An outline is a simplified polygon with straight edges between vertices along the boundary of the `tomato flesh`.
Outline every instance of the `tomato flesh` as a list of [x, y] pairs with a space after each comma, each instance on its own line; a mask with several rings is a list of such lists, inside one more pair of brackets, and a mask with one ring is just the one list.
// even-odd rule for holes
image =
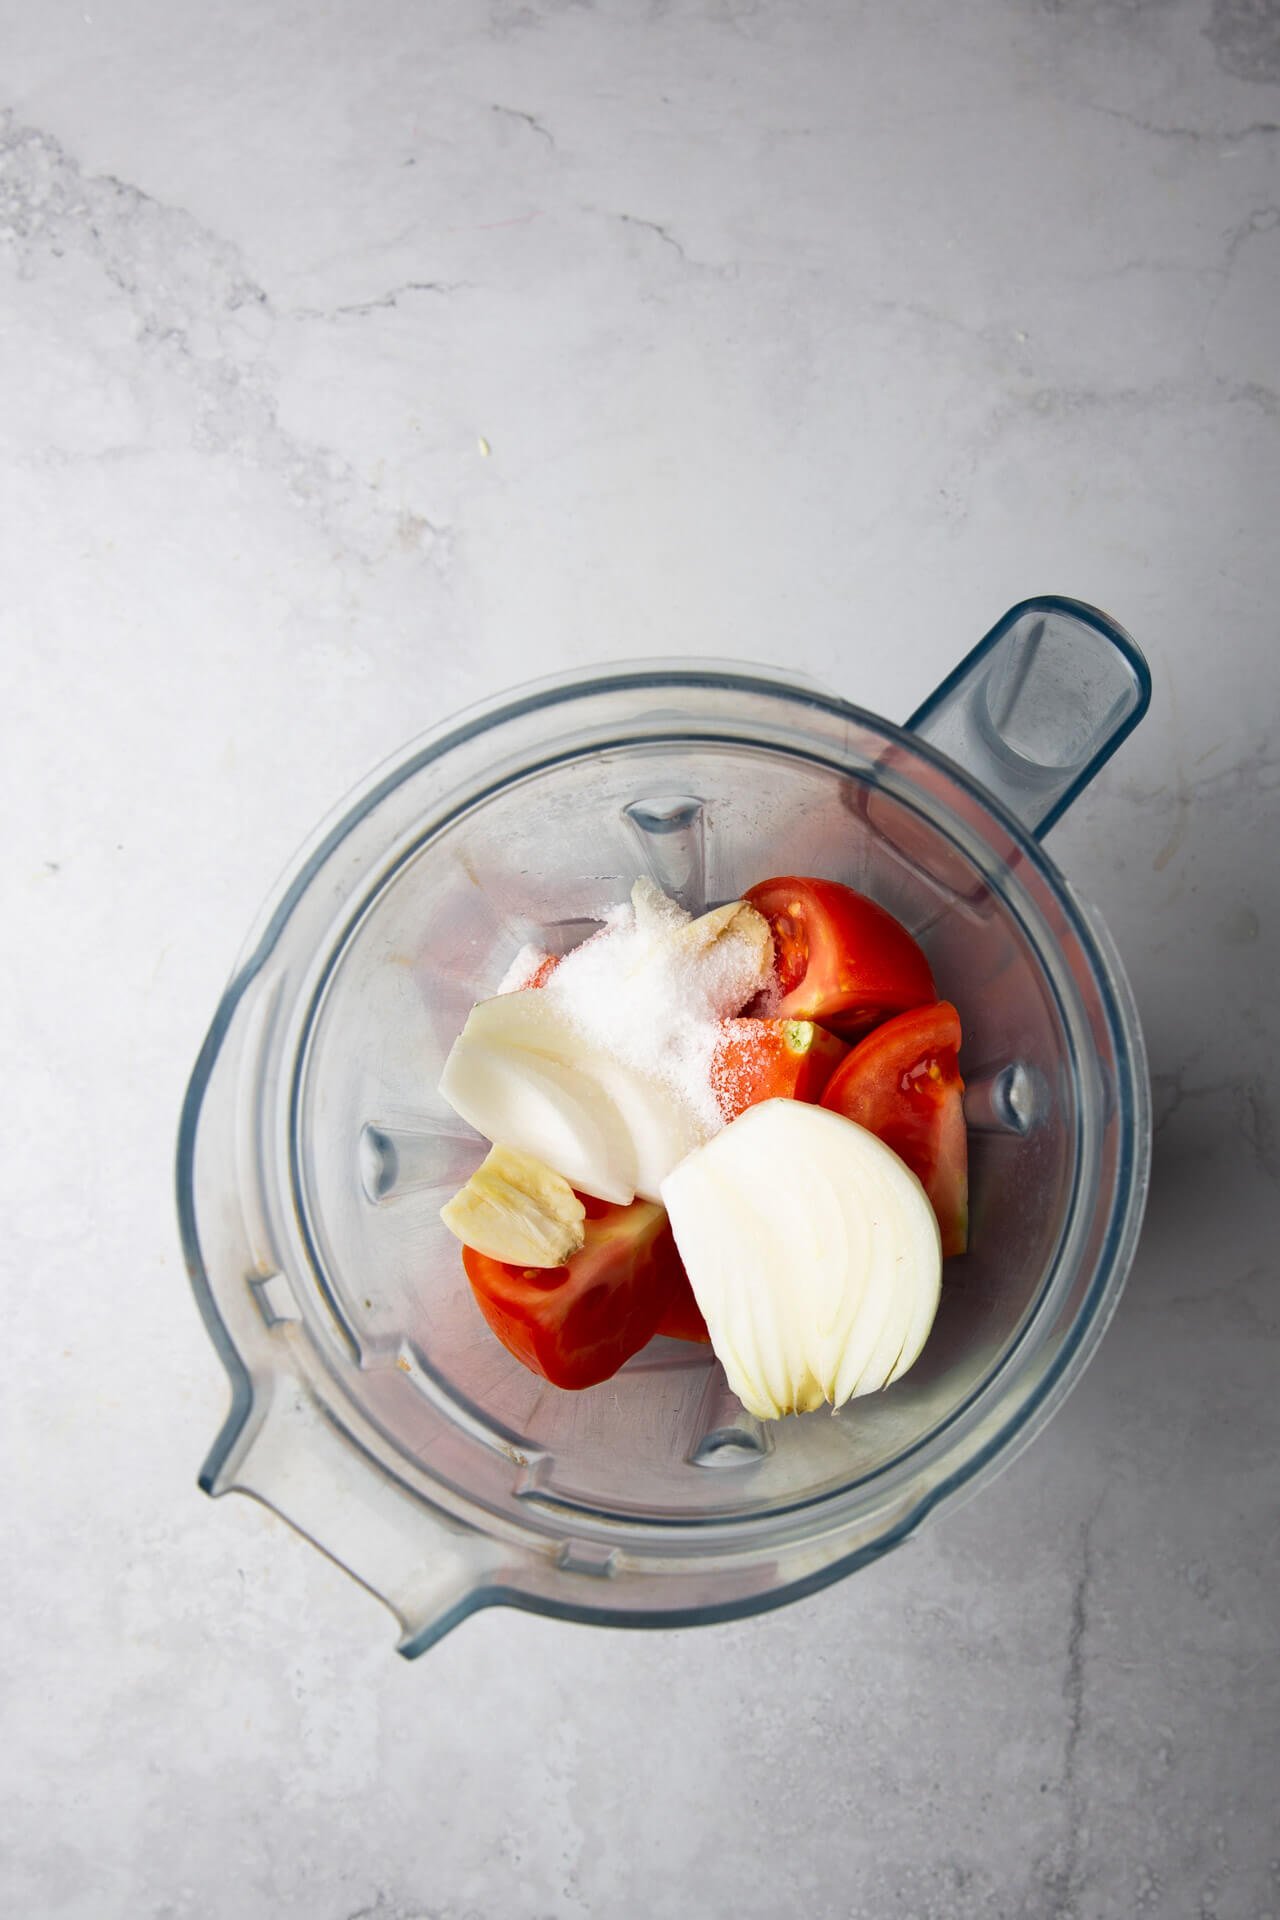
[[965, 1252], [968, 1223], [967, 1140], [962, 1100], [964, 1084], [957, 1063], [962, 1031], [956, 1008], [946, 1001], [891, 1017], [854, 1047], [828, 1083], [820, 1104], [862, 1125], [895, 1151], [922, 1183], [938, 1217], [944, 1257]]
[[639, 1199], [628, 1206], [589, 1202], [584, 1245], [564, 1266], [540, 1270], [498, 1261], [464, 1246], [463, 1262], [475, 1299], [490, 1328], [519, 1361], [560, 1388], [580, 1389], [609, 1378], [656, 1333], [683, 1275], [664, 1208]]
[[710, 1344], [710, 1334], [683, 1266], [680, 1262], [668, 1303], [656, 1329], [656, 1334], [699, 1344]]
[[904, 927], [879, 904], [841, 883], [813, 877], [782, 876], [759, 883], [744, 895], [768, 919], [774, 936], [777, 983], [783, 997], [774, 1011], [781, 1018], [814, 1020], [847, 1039], [857, 1038], [891, 1015], [936, 1001], [936, 989], [926, 957]]
[[753, 1104], [776, 1097], [788, 1097], [815, 1103], [848, 1050], [844, 1042], [809, 1020], [740, 1018], [722, 1021], [720, 1040], [711, 1067], [712, 1086], [722, 1118], [727, 1122]]

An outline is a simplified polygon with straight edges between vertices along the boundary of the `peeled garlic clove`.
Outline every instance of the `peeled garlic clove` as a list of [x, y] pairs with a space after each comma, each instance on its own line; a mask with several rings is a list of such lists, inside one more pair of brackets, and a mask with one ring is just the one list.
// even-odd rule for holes
[[772, 933], [766, 918], [751, 904], [736, 900], [716, 909], [685, 926], [673, 937], [672, 950], [680, 967], [687, 967], [707, 1003], [722, 1018], [736, 1014], [770, 984], [773, 973], [774, 946]]
[[652, 965], [654, 947], [707, 978], [712, 955], [727, 990], [725, 1011], [733, 1011], [769, 983], [773, 962], [773, 936], [767, 920], [751, 903], [734, 900], [694, 918], [665, 895], [645, 876], [632, 886], [632, 906], [636, 931], [648, 942], [626, 969], [630, 977]]
[[493, 1149], [465, 1185], [441, 1211], [441, 1220], [463, 1243], [493, 1259], [532, 1268], [555, 1268], [583, 1247], [585, 1236], [585, 1207], [566, 1180], [536, 1157], [500, 1144]]
[[678, 948], [691, 954], [705, 954], [722, 941], [731, 941], [739, 945], [754, 958], [763, 975], [767, 974], [773, 955], [773, 937], [767, 919], [747, 901], [737, 900], [714, 909], [681, 927], [673, 937]]
[[941, 1248], [936, 1219], [921, 1184], [894, 1152], [844, 1116], [784, 1098], [749, 1108], [680, 1164], [660, 1188], [692, 1288], [733, 1391], [758, 1418], [811, 1409], [825, 1399], [835, 1407], [900, 1377], [919, 1355], [940, 1296]]

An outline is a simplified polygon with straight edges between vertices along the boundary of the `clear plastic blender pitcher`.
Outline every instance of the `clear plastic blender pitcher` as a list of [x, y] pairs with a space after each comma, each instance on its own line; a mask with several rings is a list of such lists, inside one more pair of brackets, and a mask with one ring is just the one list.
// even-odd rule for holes
[[[721, 1620], [793, 1599], [875, 1558], [1024, 1445], [1066, 1394], [1102, 1335], [1133, 1254], [1146, 1190], [1150, 1128], [1144, 1052], [1131, 996], [1105, 930], [1048, 861], [1038, 838], [1143, 714], [1150, 694], [1146, 666], [1130, 639], [1094, 610], [1045, 598], [1014, 608], [902, 730], [814, 686], [723, 663], [642, 665], [530, 686], [436, 729], [371, 777], [300, 855], [242, 956], [197, 1063], [182, 1116], [178, 1161], [180, 1227], [197, 1300], [231, 1380], [232, 1406], [200, 1477], [210, 1494], [239, 1489], [266, 1501], [389, 1604], [412, 1656], [481, 1605], [503, 1602], [582, 1621], [645, 1626]], [[824, 874], [872, 894], [912, 930], [962, 1017], [971, 1151], [971, 1251], [946, 1267], [942, 1306], [922, 1358], [899, 1384], [840, 1409], [763, 1424], [740, 1408], [709, 1350], [659, 1339], [599, 1387], [566, 1393], [525, 1372], [484, 1326], [437, 1210], [487, 1151], [435, 1092], [442, 1063], [473, 1002], [491, 993], [520, 945], [572, 946], [646, 873], [694, 912], [784, 872]]]

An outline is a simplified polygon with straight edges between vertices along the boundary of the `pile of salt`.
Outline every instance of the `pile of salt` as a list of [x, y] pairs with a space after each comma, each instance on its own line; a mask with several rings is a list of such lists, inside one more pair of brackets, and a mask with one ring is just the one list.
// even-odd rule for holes
[[[712, 1065], [721, 1034], [721, 1023], [770, 990], [772, 971], [770, 945], [733, 924], [705, 943], [680, 935], [694, 925], [692, 916], [645, 878], [633, 887], [631, 904], [614, 909], [599, 932], [562, 958], [541, 989], [564, 1017], [592, 1045], [630, 1069], [658, 1081], [688, 1109], [708, 1138], [724, 1123], [712, 1085]], [[529, 979], [535, 969], [526, 962], [522, 970]]]

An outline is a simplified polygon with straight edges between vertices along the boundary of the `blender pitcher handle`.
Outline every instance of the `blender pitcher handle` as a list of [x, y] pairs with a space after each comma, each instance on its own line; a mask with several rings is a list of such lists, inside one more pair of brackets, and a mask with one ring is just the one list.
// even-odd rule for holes
[[1149, 705], [1151, 684], [1147, 662], [1130, 636], [1098, 610], [1075, 600], [1049, 596], [1026, 600], [1009, 610], [907, 721], [906, 727], [963, 767], [1039, 838], [1051, 827], [1140, 720]]
[[283, 978], [254, 962], [232, 981], [201, 1054], [183, 1108], [177, 1156], [178, 1212], [187, 1267], [200, 1311], [229, 1376], [232, 1405], [200, 1473], [200, 1486], [214, 1498], [235, 1490], [256, 1497], [321, 1548], [389, 1607], [400, 1625], [400, 1651], [412, 1658], [489, 1599], [504, 1579], [504, 1549], [426, 1500], [375, 1459], [376, 1435], [362, 1429], [356, 1442], [338, 1429], [329, 1410], [330, 1375], [313, 1345], [290, 1285], [257, 1175], [241, 1172], [239, 1193], [227, 1193], [227, 1169], [246, 1165], [243, 1083], [263, 1074], [262, 1060], [275, 1029]]
[[296, 1373], [283, 1372], [257, 1384], [254, 1412], [237, 1445], [214, 1477], [206, 1470], [201, 1477], [202, 1489], [216, 1496], [233, 1490], [254, 1496], [316, 1545], [391, 1610], [400, 1627], [399, 1652], [413, 1659], [488, 1600], [504, 1566], [501, 1548], [417, 1498], [336, 1430], [329, 1415], [305, 1382], [306, 1360], [299, 1356]]

